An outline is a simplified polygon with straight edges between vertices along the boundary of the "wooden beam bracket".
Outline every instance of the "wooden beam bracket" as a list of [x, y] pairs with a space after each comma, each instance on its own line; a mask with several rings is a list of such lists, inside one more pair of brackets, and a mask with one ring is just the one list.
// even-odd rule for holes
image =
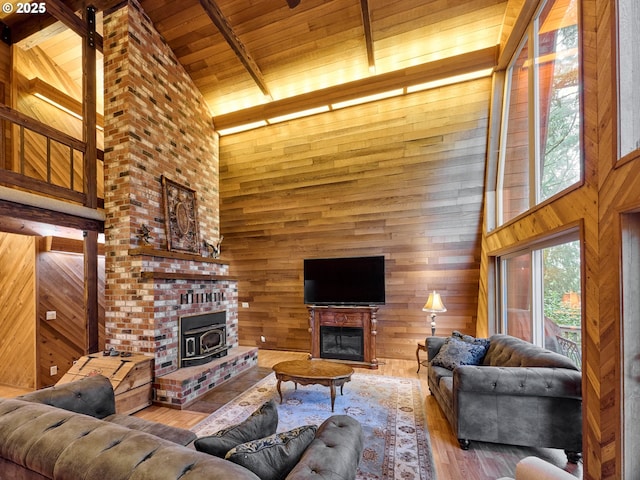
[[96, 9], [92, 6], [88, 6], [86, 9], [87, 38], [87, 45], [92, 48], [96, 48]]
[[8, 45], [12, 45], [11, 36], [11, 31], [10, 27], [2, 22], [0, 22], [2, 29], [1, 36], [1, 40]]

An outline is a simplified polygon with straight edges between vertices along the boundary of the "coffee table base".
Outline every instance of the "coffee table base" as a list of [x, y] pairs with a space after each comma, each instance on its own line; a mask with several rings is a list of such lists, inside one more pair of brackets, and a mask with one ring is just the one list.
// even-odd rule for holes
[[340, 387], [340, 395], [343, 395], [343, 387], [345, 382], [350, 381], [350, 378], [337, 380], [325, 380], [327, 381], [312, 379], [312, 380], [293, 377], [281, 374], [280, 375], [276, 374], [277, 382], [277, 388], [280, 398], [280, 403], [283, 403], [283, 397], [281, 389], [281, 382], [290, 381], [294, 382], [296, 391], [298, 384], [305, 385], [317, 384], [319, 385], [328, 386], [330, 389], [331, 407], [331, 411], [334, 412], [334, 408], [336, 393], [336, 387]]
[[336, 395], [336, 387], [340, 387], [340, 394], [343, 395], [343, 387], [346, 382], [350, 381], [353, 373], [353, 369], [346, 365], [318, 360], [307, 360], [305, 361], [287, 361], [276, 364], [273, 368], [277, 381], [277, 388], [280, 398], [280, 404], [283, 400], [281, 386], [281, 382], [290, 381], [294, 382], [296, 391], [298, 384], [309, 385], [315, 384], [330, 387], [331, 411], [334, 412], [335, 399]]

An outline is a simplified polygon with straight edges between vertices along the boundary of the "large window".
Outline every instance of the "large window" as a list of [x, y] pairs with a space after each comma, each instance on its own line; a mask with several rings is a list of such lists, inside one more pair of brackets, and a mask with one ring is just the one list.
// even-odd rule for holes
[[640, 298], [638, 294], [640, 287], [640, 212], [623, 214], [622, 220], [622, 325], [620, 337], [622, 341], [622, 382], [623, 391], [621, 396], [622, 406], [623, 457], [624, 461], [622, 479], [636, 479], [640, 470], [640, 457], [638, 453], [640, 446], [640, 321]]
[[515, 252], [499, 259], [500, 273], [501, 320], [497, 330], [566, 355], [581, 368], [581, 290], [580, 267], [580, 245], [577, 232], [557, 239]]
[[618, 108], [619, 156], [622, 157], [640, 149], [640, 89], [636, 88], [640, 81], [640, 41], [638, 37], [638, 25], [640, 25], [640, 3], [636, 0], [618, 0]]
[[580, 83], [578, 49], [578, 25], [577, 0], [549, 0], [542, 5], [509, 67], [505, 91], [505, 106], [501, 130], [500, 164], [498, 183], [498, 223], [504, 223], [580, 180], [582, 165], [580, 138]]

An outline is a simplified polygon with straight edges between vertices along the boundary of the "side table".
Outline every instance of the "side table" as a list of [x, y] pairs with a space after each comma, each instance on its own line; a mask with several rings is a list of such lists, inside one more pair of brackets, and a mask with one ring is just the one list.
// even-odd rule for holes
[[420, 358], [420, 353], [418, 352], [422, 351], [427, 352], [427, 349], [425, 345], [426, 344], [420, 343], [417, 344], [416, 355], [418, 366], [417, 373], [419, 373], [421, 366], [428, 366], [428, 359], [422, 360]]

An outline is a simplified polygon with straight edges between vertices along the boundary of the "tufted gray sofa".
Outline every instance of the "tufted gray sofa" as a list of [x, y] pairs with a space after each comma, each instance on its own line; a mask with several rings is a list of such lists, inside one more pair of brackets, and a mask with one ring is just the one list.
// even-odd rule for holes
[[448, 419], [463, 449], [469, 448], [470, 440], [526, 446], [557, 448], [564, 449], [570, 462], [577, 462], [581, 456], [582, 446], [582, 412], [581, 373], [570, 359], [517, 338], [501, 334], [490, 337], [490, 345], [481, 365], [462, 365], [452, 371], [432, 364], [433, 359], [445, 342], [445, 337], [426, 337], [429, 366], [428, 379], [429, 389]]
[[[187, 430], [169, 427], [135, 417], [128, 421], [112, 412], [113, 391], [107, 378], [98, 377], [91, 380], [83, 380], [59, 387], [41, 390], [16, 399], [0, 399], [0, 478], [16, 480], [90, 480], [102, 478], [113, 480], [259, 480], [252, 472], [229, 461], [202, 453], [180, 443], [190, 442], [195, 436]], [[298, 463], [286, 478], [290, 480], [323, 479], [354, 479], [363, 447], [362, 427], [351, 417], [338, 415], [328, 418], [318, 429], [315, 438], [306, 450]]]

